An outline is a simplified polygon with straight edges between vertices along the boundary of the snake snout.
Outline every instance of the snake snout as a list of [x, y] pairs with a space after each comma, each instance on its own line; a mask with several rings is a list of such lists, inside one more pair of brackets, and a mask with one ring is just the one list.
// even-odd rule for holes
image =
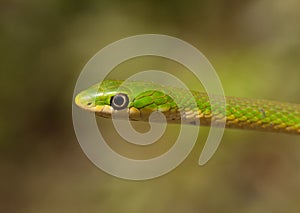
[[75, 104], [79, 107], [85, 109], [87, 109], [93, 107], [94, 103], [94, 97], [93, 97], [89, 95], [87, 95], [83, 93], [80, 93], [76, 95], [75, 100]]

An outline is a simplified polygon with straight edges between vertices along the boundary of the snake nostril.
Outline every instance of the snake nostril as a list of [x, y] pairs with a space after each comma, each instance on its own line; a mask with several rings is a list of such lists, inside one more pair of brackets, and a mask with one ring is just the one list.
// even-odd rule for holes
[[88, 101], [87, 106], [89, 106], [93, 103], [91, 102], [89, 102]]

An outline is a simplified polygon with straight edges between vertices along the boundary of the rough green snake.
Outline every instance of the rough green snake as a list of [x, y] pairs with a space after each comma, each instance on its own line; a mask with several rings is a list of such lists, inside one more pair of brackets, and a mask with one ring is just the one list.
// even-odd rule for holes
[[[212, 115], [211, 104], [208, 96], [205, 92], [190, 91], [197, 106], [191, 107], [192, 100], [188, 100], [185, 89], [165, 86], [150, 82], [125, 82], [118, 80], [105, 80], [81, 92], [76, 96], [75, 101], [76, 105], [85, 110], [93, 112], [102, 117], [111, 118], [113, 111], [122, 111], [128, 113], [130, 120], [139, 121], [148, 121], [150, 113], [158, 111], [164, 114], [168, 123], [179, 123], [181, 119], [185, 119], [189, 124], [195, 124], [194, 120], [200, 120], [201, 125], [210, 125], [213, 119], [225, 119], [226, 124], [226, 128], [248, 129], [288, 133], [300, 135], [300, 104], [284, 103], [275, 101], [254, 99], [230, 97], [226, 97], [226, 107], [222, 113]], [[172, 97], [179, 97], [181, 104], [175, 103]]]

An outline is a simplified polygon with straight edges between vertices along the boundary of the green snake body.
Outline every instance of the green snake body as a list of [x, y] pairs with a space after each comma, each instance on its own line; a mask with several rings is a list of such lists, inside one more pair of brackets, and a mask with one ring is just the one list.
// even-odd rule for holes
[[169, 123], [178, 123], [183, 119], [185, 123], [196, 124], [200, 120], [200, 125], [210, 125], [213, 119], [227, 122], [225, 127], [230, 128], [248, 129], [300, 134], [300, 105], [266, 100], [226, 97], [226, 104], [224, 109], [222, 104], [216, 103], [216, 110], [212, 112], [212, 108], [209, 97], [206, 93], [195, 91], [190, 91], [193, 97], [192, 100], [185, 89], [165, 86], [149, 82], [125, 82], [117, 80], [104, 80], [104, 81], [89, 88], [78, 94], [75, 99], [75, 103], [80, 107], [86, 110], [93, 112], [102, 117], [111, 117], [113, 112], [120, 111], [128, 113], [130, 120], [141, 121], [148, 121], [150, 114], [157, 111], [163, 113]]

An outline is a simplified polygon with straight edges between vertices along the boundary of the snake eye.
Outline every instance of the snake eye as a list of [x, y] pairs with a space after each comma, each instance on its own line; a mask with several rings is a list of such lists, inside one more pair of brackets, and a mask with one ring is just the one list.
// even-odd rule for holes
[[116, 95], [111, 98], [110, 105], [116, 110], [120, 110], [124, 109], [128, 106], [129, 100], [128, 96], [125, 94], [121, 93]]

